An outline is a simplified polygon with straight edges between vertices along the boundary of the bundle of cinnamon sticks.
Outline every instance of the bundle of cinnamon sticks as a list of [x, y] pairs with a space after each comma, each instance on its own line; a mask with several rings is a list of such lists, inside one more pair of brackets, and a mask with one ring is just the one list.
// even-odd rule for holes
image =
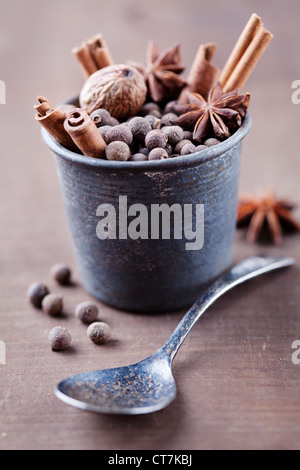
[[217, 45], [213, 43], [208, 43], [200, 46], [194, 60], [187, 79], [187, 86], [181, 94], [180, 101], [185, 101], [185, 96], [184, 91], [187, 90], [197, 93], [206, 98], [215, 81], [219, 81], [225, 94], [237, 88], [241, 89], [244, 85], [267, 47], [273, 36], [264, 26], [261, 19], [257, 14], [253, 13], [237, 41], [226, 63], [220, 72], [211, 62], [216, 49]]
[[260, 17], [253, 13], [239, 38], [228, 59], [218, 79], [225, 93], [237, 88], [241, 89], [245, 84], [251, 73], [271, 40], [272, 40], [273, 36], [264, 26]]

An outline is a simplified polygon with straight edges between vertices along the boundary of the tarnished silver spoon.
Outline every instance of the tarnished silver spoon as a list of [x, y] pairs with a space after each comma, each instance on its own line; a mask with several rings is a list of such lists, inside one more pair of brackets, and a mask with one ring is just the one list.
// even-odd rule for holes
[[172, 373], [172, 362], [180, 346], [195, 323], [212, 303], [229, 290], [238, 285], [256, 276], [294, 264], [294, 260], [290, 258], [270, 258], [258, 256], [253, 256], [242, 261], [218, 279], [190, 309], [180, 322], [168, 340], [156, 353], [137, 363], [128, 366], [84, 373], [67, 378], [59, 383], [55, 390], [56, 396], [67, 404], [89, 411], [113, 414], [144, 414], [156, 411], [165, 407], [173, 401], [176, 395], [176, 385]]

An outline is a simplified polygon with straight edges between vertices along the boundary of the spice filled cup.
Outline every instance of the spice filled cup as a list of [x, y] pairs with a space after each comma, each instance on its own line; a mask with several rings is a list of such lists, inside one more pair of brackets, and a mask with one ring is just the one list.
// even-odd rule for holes
[[42, 129], [43, 139], [55, 156], [65, 209], [82, 284], [94, 297], [114, 307], [130, 311], [153, 312], [186, 308], [192, 304], [209, 283], [231, 266], [235, 230], [240, 163], [241, 143], [252, 125], [249, 113], [240, 128], [224, 142], [196, 153], [162, 160], [150, 161], [112, 161], [87, 157], [66, 149], [52, 138], [46, 130]]

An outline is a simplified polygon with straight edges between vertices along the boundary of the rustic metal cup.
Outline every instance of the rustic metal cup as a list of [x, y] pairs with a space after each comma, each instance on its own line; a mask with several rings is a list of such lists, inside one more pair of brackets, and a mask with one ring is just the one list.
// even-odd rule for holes
[[[241, 143], [251, 127], [251, 119], [249, 113], [242, 125], [233, 136], [219, 144], [194, 154], [158, 161], [133, 162], [111, 161], [89, 158], [67, 150], [53, 140], [43, 128], [42, 133], [45, 142], [55, 155], [58, 173], [68, 222], [72, 238], [81, 281], [86, 290], [99, 300], [120, 309], [147, 312], [174, 310], [190, 306], [205, 287], [231, 266], [235, 230], [240, 163]], [[201, 250], [186, 250], [186, 239], [112, 239], [100, 240], [95, 233], [100, 218], [95, 214], [99, 205], [108, 203], [118, 208], [119, 196], [127, 196], [128, 206], [138, 203], [150, 208], [151, 204], [204, 204], [204, 244]]]

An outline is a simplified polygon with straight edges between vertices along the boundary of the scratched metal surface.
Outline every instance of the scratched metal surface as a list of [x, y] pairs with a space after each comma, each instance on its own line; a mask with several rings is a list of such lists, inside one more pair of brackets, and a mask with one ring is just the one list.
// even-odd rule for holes
[[[189, 66], [200, 42], [216, 41], [218, 45], [215, 61], [222, 66], [247, 19], [254, 10], [261, 15], [266, 25], [274, 34], [274, 40], [245, 88], [251, 92], [252, 129], [243, 144], [241, 166], [240, 189], [250, 191], [263, 186], [275, 186], [281, 196], [290, 196], [299, 202], [299, 108], [291, 103], [291, 82], [300, 77], [299, 48], [300, 38], [299, 23], [300, 5], [292, 0], [265, 2], [215, 1], [162, 2], [114, 1], [41, 2], [16, 0], [4, 3], [0, 21], [0, 79], [7, 83], [7, 104], [0, 106], [1, 123], [0, 222], [0, 340], [6, 344], [6, 364], [0, 364], [0, 449], [139, 449], [300, 449], [299, 367], [291, 362], [293, 341], [300, 339], [299, 236], [286, 237], [281, 248], [245, 245], [243, 232], [238, 232], [235, 239], [234, 260], [259, 252], [295, 256], [298, 264], [283, 274], [278, 272], [256, 280], [228, 294], [212, 307], [195, 326], [173, 362], [178, 394], [176, 400], [166, 409], [147, 416], [118, 417], [99, 416], [66, 406], [54, 396], [53, 386], [68, 375], [133, 363], [151, 354], [165, 342], [184, 312], [169, 312], [162, 314], [125, 313], [100, 303], [100, 317], [111, 325], [114, 339], [104, 347], [97, 347], [86, 337], [86, 328], [75, 320], [73, 312], [77, 303], [91, 296], [79, 285], [64, 289], [55, 285], [48, 274], [51, 265], [63, 260], [72, 266], [77, 284], [79, 278], [63, 207], [54, 159], [42, 141], [39, 128], [34, 121], [32, 107], [38, 94], [45, 94], [55, 103], [77, 94], [82, 84], [81, 72], [69, 50], [85, 38], [101, 30], [110, 44], [115, 61], [121, 62], [128, 58], [143, 61], [148, 38], [153, 37], [162, 49], [177, 41], [183, 42], [184, 63]], [[48, 332], [58, 321], [31, 308], [25, 300], [26, 287], [34, 280], [44, 280], [53, 291], [63, 293], [65, 303], [64, 314], [58, 323], [70, 329], [73, 339], [72, 347], [63, 354], [51, 353], [47, 341]], [[45, 18], [48, 26], [35, 18]]]

